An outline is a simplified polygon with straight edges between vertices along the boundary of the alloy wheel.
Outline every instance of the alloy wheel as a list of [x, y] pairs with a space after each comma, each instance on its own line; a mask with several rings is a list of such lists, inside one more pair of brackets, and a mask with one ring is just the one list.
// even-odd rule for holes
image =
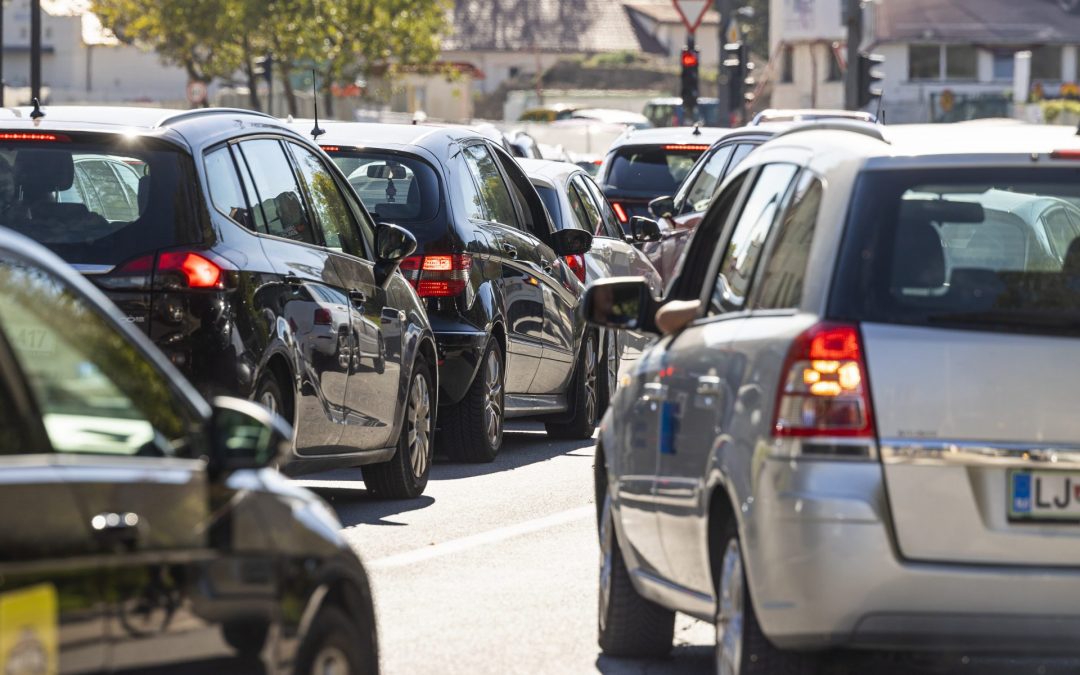
[[597, 372], [598, 368], [595, 337], [590, 335], [586, 341], [585, 348], [585, 378], [584, 387], [586, 420], [591, 424], [595, 424], [597, 407], [597, 385], [598, 379]]
[[745, 592], [740, 547], [737, 539], [733, 538], [729, 541], [722, 563], [722, 572], [720, 586], [720, 604], [716, 624], [716, 672], [720, 675], [738, 675], [741, 671], [741, 665], [745, 608]]
[[312, 675], [350, 675], [350, 670], [348, 658], [340, 648], [331, 645], [327, 645], [321, 648], [313, 662], [311, 670]]
[[270, 412], [277, 414], [279, 411], [280, 406], [274, 393], [266, 389], [259, 398], [259, 403], [270, 410]]
[[617, 341], [613, 336], [609, 338], [607, 347], [605, 351], [606, 371], [607, 385], [606, 392], [609, 399], [614, 393], [617, 386], [618, 370], [618, 360]]
[[493, 350], [488, 352], [484, 370], [485, 399], [484, 420], [487, 440], [491, 447], [497, 447], [501, 430], [502, 418], [502, 387], [501, 366], [497, 353]]
[[430, 393], [427, 379], [422, 373], [416, 373], [414, 377], [410, 393], [408, 405], [408, 431], [407, 440], [413, 475], [418, 478], [422, 476], [427, 469], [430, 461], [431, 406], [430, 401]]

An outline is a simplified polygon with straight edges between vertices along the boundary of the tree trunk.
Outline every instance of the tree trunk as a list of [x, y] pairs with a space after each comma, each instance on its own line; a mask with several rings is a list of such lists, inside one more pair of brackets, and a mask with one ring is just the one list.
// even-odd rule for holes
[[331, 73], [329, 72], [324, 74], [323, 91], [324, 102], [323, 103], [323, 116], [327, 119], [334, 119], [334, 102], [332, 90], [332, 84]]
[[299, 116], [296, 94], [291, 82], [291, 69], [284, 62], [279, 69], [281, 80], [289, 114], [295, 118]]
[[249, 106], [254, 110], [261, 111], [262, 107], [257, 90], [257, 79], [254, 72], [254, 67], [252, 61], [251, 49], [250, 42], [245, 34], [242, 42], [243, 54], [243, 69], [247, 82], [249, 90]]

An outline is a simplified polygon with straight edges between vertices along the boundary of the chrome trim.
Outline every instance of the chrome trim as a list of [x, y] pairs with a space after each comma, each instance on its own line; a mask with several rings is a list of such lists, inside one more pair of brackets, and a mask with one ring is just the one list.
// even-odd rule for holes
[[952, 465], [1026, 468], [1049, 465], [1057, 467], [1080, 468], [1080, 447], [1049, 444], [988, 443], [901, 439], [883, 439], [880, 448], [882, 460], [884, 464], [906, 465], [945, 466]]
[[93, 264], [81, 264], [77, 263], [70, 266], [80, 273], [87, 276], [100, 275], [108, 274], [115, 269], [115, 265]]

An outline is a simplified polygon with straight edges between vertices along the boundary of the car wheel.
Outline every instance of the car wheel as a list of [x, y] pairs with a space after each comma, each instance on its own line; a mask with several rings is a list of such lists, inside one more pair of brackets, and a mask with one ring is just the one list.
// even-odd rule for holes
[[502, 351], [497, 341], [492, 338], [483, 354], [478, 371], [464, 398], [441, 415], [439, 443], [441, 447], [452, 460], [473, 463], [490, 462], [494, 460], [501, 446], [504, 421], [504, 363]]
[[716, 675], [811, 675], [817, 672], [817, 660], [811, 655], [780, 650], [771, 643], [762, 631], [753, 608], [743, 566], [740, 541], [733, 522], [724, 538], [718, 594], [718, 607], [716, 620], [715, 671]]
[[597, 344], [598, 340], [595, 332], [589, 331], [585, 335], [579, 358], [571, 384], [570, 396], [574, 406], [570, 420], [563, 422], [549, 422], [545, 424], [548, 435], [558, 439], [581, 440], [591, 438], [595, 429], [598, 413], [600, 369]]
[[634, 588], [618, 544], [609, 496], [605, 496], [600, 523], [600, 573], [599, 596], [599, 646], [606, 655], [625, 657], [663, 657], [671, 651], [674, 634], [675, 612], [642, 597]]
[[597, 417], [601, 418], [605, 413], [618, 384], [619, 356], [616, 333], [608, 331], [601, 360], [603, 367], [603, 371], [600, 375]]
[[298, 653], [295, 673], [299, 675], [373, 675], [377, 671], [372, 665], [376, 660], [377, 655], [364, 653], [362, 646], [368, 642], [361, 633], [360, 629], [346, 614], [336, 607], [330, 606], [322, 609], [313, 622], [307, 636]]
[[373, 366], [377, 374], [382, 374], [385, 369], [385, 363], [386, 359], [384, 349], [384, 343], [382, 335], [379, 334], [377, 342], [377, 352], [374, 357]]
[[363, 478], [368, 489], [377, 495], [397, 499], [414, 499], [422, 494], [428, 481], [433, 451], [432, 437], [434, 413], [432, 379], [427, 365], [421, 358], [415, 363], [405, 404], [404, 418], [395, 454], [389, 461], [362, 467]]
[[290, 424], [294, 422], [291, 411], [280, 384], [274, 376], [268, 372], [260, 379], [254, 400], [270, 410], [286, 419]]

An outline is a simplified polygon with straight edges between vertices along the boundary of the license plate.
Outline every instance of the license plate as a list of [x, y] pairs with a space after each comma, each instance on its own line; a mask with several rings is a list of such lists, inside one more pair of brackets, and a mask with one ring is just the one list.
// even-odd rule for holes
[[1009, 518], [1015, 520], [1067, 520], [1080, 522], [1080, 472], [1018, 470], [1008, 472], [1009, 494]]

